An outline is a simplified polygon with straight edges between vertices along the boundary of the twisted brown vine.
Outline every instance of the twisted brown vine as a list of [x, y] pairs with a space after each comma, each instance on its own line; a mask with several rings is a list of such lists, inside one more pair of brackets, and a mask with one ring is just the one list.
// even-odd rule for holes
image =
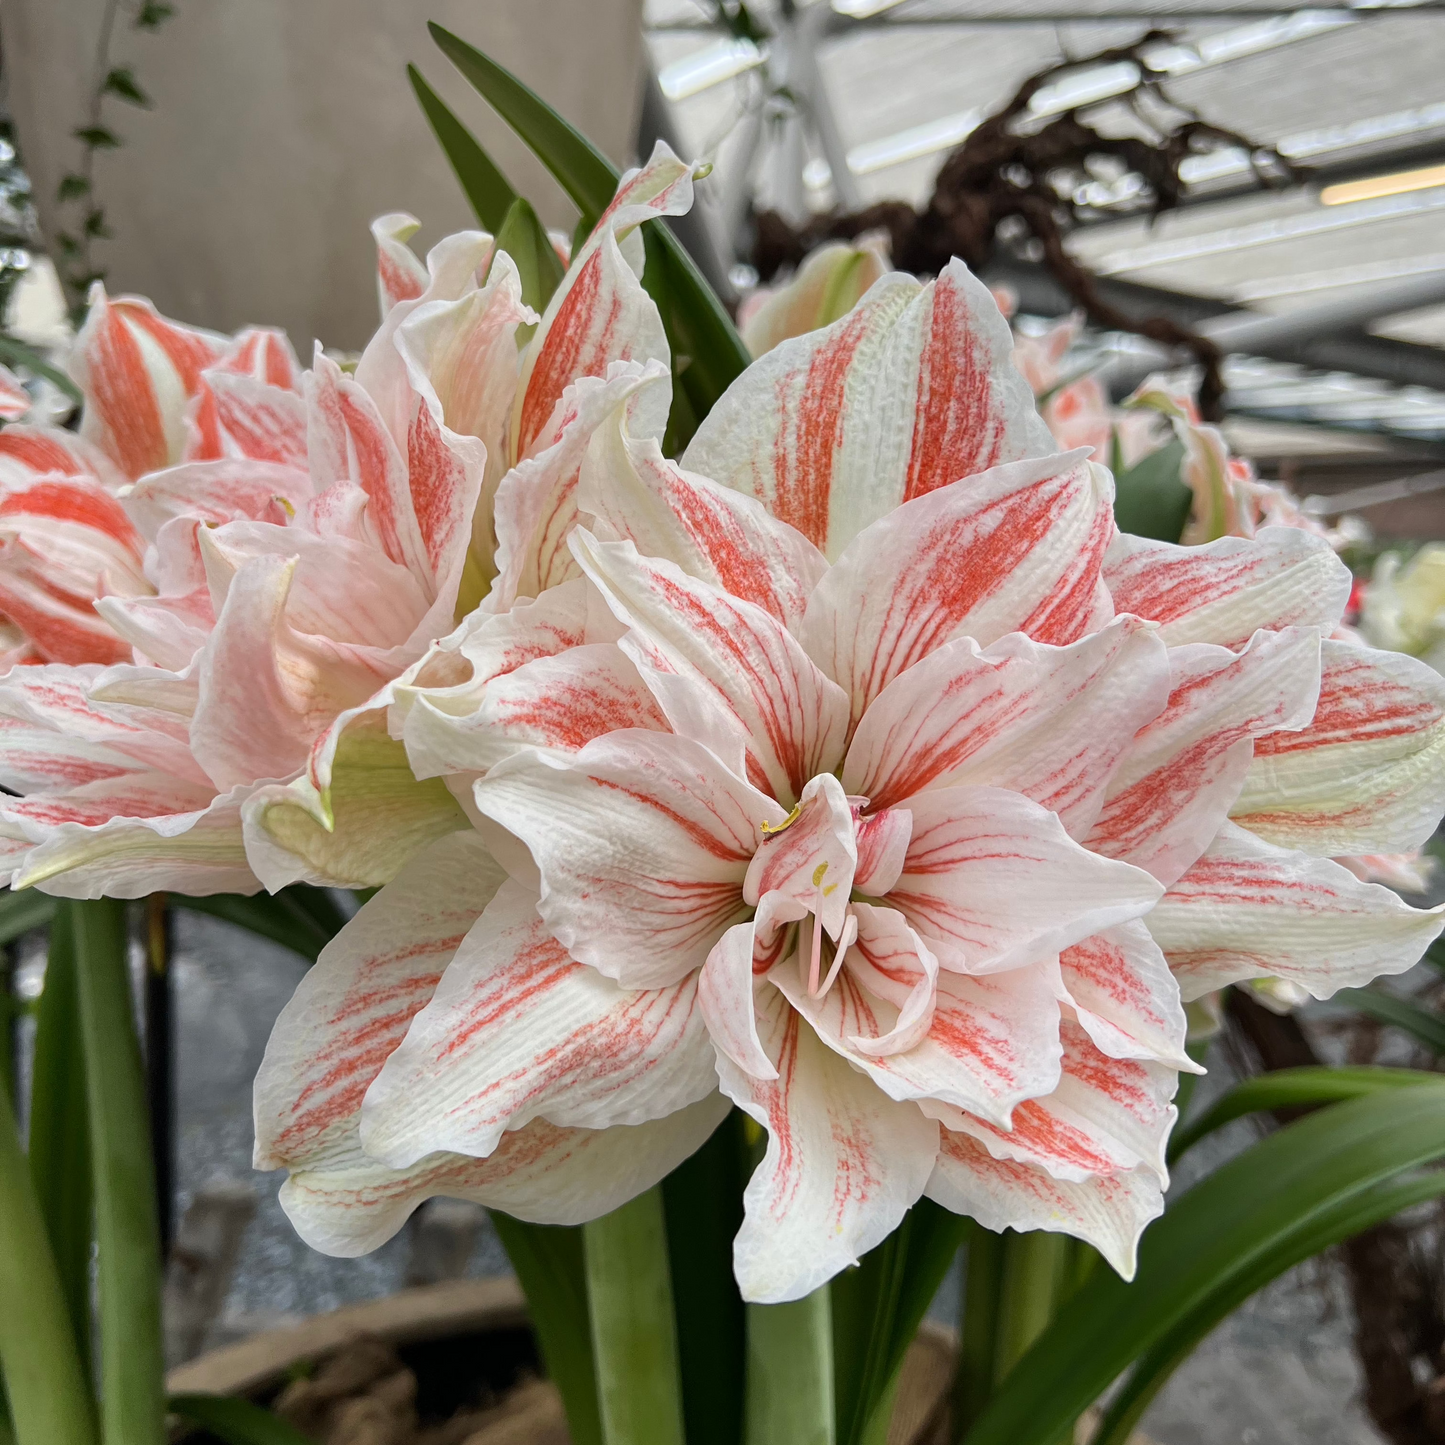
[[[936, 274], [955, 255], [976, 271], [986, 267], [1000, 245], [1016, 247], [1032, 239], [1045, 266], [1092, 322], [1107, 329], [1137, 333], [1171, 349], [1187, 349], [1202, 367], [1198, 404], [1205, 419], [1218, 419], [1223, 391], [1219, 349], [1208, 339], [1166, 316], [1136, 318], [1110, 304], [1100, 293], [1094, 276], [1069, 253], [1064, 240], [1079, 222], [1078, 186], [1092, 178], [1101, 161], [1139, 178], [1147, 189], [1151, 218], [1177, 207], [1186, 186], [1179, 171], [1186, 158], [1228, 146], [1245, 150], [1257, 181], [1269, 186], [1301, 174], [1279, 151], [1208, 121], [1167, 94], [1148, 56], [1160, 44], [1179, 42], [1173, 32], [1152, 29], [1130, 43], [1051, 65], [1028, 77], [1005, 105], [978, 125], [942, 164], [931, 199], [920, 212], [903, 202], [882, 202], [853, 213], [834, 212], [796, 228], [774, 211], [757, 213], [753, 264], [765, 281], [827, 239], [851, 239], [876, 228], [889, 233], [894, 264], [916, 274]], [[1122, 63], [1137, 65], [1140, 79], [1116, 101], [1128, 106], [1150, 137], [1106, 135], [1080, 117], [1080, 107], [1038, 125], [1028, 122], [1030, 102], [1041, 89], [1067, 70]]]

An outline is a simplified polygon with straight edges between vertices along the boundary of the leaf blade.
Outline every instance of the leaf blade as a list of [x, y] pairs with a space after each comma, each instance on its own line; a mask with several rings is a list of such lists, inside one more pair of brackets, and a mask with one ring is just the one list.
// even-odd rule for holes
[[205, 1394], [172, 1395], [167, 1402], [169, 1411], [201, 1426], [231, 1445], [311, 1445], [310, 1439], [288, 1423], [262, 1407], [240, 1398]]
[[1376, 988], [1342, 988], [1333, 995], [1331, 1001], [1350, 1005], [1374, 1020], [1408, 1032], [1438, 1055], [1445, 1054], [1445, 1019], [1403, 998]]
[[487, 230], [495, 234], [503, 223], [508, 209], [517, 198], [516, 192], [482, 147], [424, 79], [414, 65], [408, 65], [407, 73], [421, 107], [478, 219]]

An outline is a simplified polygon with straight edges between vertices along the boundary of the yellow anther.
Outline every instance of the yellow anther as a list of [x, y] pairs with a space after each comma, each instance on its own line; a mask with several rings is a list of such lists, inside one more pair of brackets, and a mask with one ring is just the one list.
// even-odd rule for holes
[[813, 887], [820, 887], [822, 880], [828, 869], [829, 863], [825, 860], [815, 869], [812, 877]]
[[764, 838], [774, 837], [796, 822], [801, 812], [801, 802], [794, 806], [782, 822], [776, 825], [771, 825], [765, 821], [760, 824], [760, 830]]
[[[839, 885], [835, 883], [828, 886], [822, 890], [824, 897], [828, 897], [836, 890]], [[822, 866], [826, 867], [826, 864]]]

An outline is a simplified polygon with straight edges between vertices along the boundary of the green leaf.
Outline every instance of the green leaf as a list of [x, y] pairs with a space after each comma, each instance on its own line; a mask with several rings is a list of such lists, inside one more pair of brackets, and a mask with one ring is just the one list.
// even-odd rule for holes
[[10, 366], [22, 366], [35, 375], [43, 377], [67, 394], [79, 404], [83, 399], [80, 389], [68, 375], [52, 366], [33, 348], [11, 337], [0, 335], [0, 361]]
[[109, 238], [112, 234], [106, 227], [103, 209], [97, 208], [87, 213], [84, 220], [84, 230], [87, 235], [99, 238]]
[[129, 103], [145, 108], [151, 108], [152, 101], [139, 86], [130, 67], [118, 67], [112, 69], [107, 75], [101, 89], [103, 94], [112, 94]]
[[62, 203], [78, 198], [89, 193], [91, 186], [90, 180], [82, 174], [71, 173], [62, 177], [56, 192], [57, 200]]
[[496, 234], [495, 254], [505, 251], [516, 264], [521, 282], [523, 300], [540, 315], [563, 278], [564, 270], [561, 260], [534, 210], [525, 198], [518, 197], [512, 204]]
[[703, 1146], [666, 1178], [662, 1185], [672, 1277], [686, 1286], [674, 1292], [687, 1445], [739, 1445], [742, 1434], [746, 1356], [745, 1309], [731, 1268], [733, 1240], [743, 1221], [742, 1194], [749, 1173], [743, 1114], [736, 1108]]
[[160, 1311], [161, 1257], [143, 1066], [132, 1013], [124, 904], [113, 899], [67, 903], [74, 930], [81, 1035], [83, 1039], [99, 1265], [102, 1431], [106, 1445], [164, 1440], [164, 1365]]
[[484, 228], [494, 234], [500, 230], [509, 209], [517, 198], [515, 191], [481, 146], [429, 85], [414, 65], [408, 65], [407, 72], [418, 100], [474, 211]]
[[1406, 1087], [1430, 1081], [1435, 1077], [1428, 1072], [1372, 1066], [1324, 1067], [1311, 1066], [1273, 1071], [1241, 1081], [1200, 1116], [1175, 1129], [1169, 1144], [1168, 1159], [1171, 1164], [1201, 1139], [1234, 1120], [1254, 1112], [1337, 1102], [1366, 1095], [1382, 1089]]
[[583, 1225], [587, 1291], [599, 1407], [605, 1445], [684, 1445], [685, 1440], [674, 1309], [661, 1189], [656, 1185], [614, 1210]]
[[774, 1304], [749, 1303], [746, 1307], [747, 1331], [747, 1362], [745, 1386], [745, 1437], [750, 1445], [772, 1445], [776, 1441], [795, 1445], [837, 1445], [834, 1354], [829, 1282], [798, 1299]]
[[491, 1219], [528, 1302], [546, 1370], [561, 1394], [573, 1445], [602, 1445], [603, 1438], [592, 1349], [582, 1227], [532, 1225], [493, 1209]]
[[161, 0], [145, 0], [134, 20], [135, 28], [156, 30], [175, 13], [174, 6]]
[[[642, 283], [659, 308], [672, 352], [675, 392], [667, 449], [676, 453], [721, 395], [751, 359], [727, 313], [669, 227], [655, 219], [642, 227], [648, 255]], [[594, 223], [611, 201], [620, 177], [610, 161], [547, 104], [501, 66], [436, 23], [428, 26], [438, 46], [546, 165], [587, 221]]]
[[0, 891], [0, 947], [10, 943], [33, 929], [48, 926], [56, 910], [56, 899], [31, 889], [15, 891], [8, 890]]
[[217, 917], [286, 946], [313, 962], [325, 946], [344, 924], [345, 918], [329, 899], [316, 900], [320, 890], [294, 885], [274, 894], [241, 895], [221, 894], [198, 897], [171, 895], [168, 900], [172, 905]]
[[262, 1407], [240, 1398], [203, 1394], [172, 1395], [167, 1402], [169, 1411], [204, 1427], [207, 1431], [232, 1445], [312, 1445], [311, 1439], [277, 1416]]
[[1445, 1054], [1445, 1019], [1405, 999], [1376, 988], [1342, 988], [1333, 995], [1331, 1001], [1350, 1006], [1378, 1022], [1400, 1028], [1411, 1034], [1438, 1055]]
[[437, 46], [548, 168], [582, 214], [599, 218], [612, 200], [619, 178], [617, 170], [588, 140], [505, 68], [433, 21], [427, 26]]
[[1110, 1272], [1098, 1272], [1068, 1303], [1003, 1383], [965, 1439], [968, 1445], [1041, 1445], [1060, 1436], [1129, 1364], [1169, 1338], [1218, 1292], [1243, 1279], [1288, 1246], [1290, 1238], [1391, 1178], [1445, 1155], [1445, 1085], [1444, 1081], [1381, 1091], [1319, 1111], [1280, 1130], [1221, 1167], [1178, 1200], [1143, 1236], [1136, 1279], [1128, 1285]]
[[0, 1367], [17, 1445], [95, 1445], [96, 1439], [90, 1394], [74, 1340], [72, 1326], [7, 1093], [0, 1089], [0, 1301]]
[[30, 1171], [73, 1328], [77, 1353], [88, 1374], [91, 1345], [90, 1273], [92, 1232], [92, 1195], [85, 1071], [71, 909], [62, 907], [52, 925], [44, 986], [39, 1002], [33, 1058], [29, 1136]]
[[1291, 1268], [1329, 1248], [1410, 1208], [1445, 1193], [1445, 1172], [1437, 1170], [1403, 1182], [1381, 1184], [1327, 1212], [1310, 1225], [1294, 1232], [1274, 1253], [1255, 1267], [1238, 1275], [1142, 1357], [1112, 1401], [1091, 1445], [1126, 1445], [1152, 1400], [1201, 1341], [1229, 1314], [1253, 1294]]
[[971, 1221], [925, 1199], [915, 1205], [889, 1239], [863, 1257], [858, 1267], [835, 1278], [832, 1284], [835, 1379], [839, 1445], [854, 1445], [881, 1438], [880, 1425], [886, 1432], [887, 1410], [906, 1351], [943, 1278], [973, 1226]]
[[1120, 530], [1143, 537], [1177, 543], [1182, 535], [1193, 503], [1193, 492], [1181, 479], [1185, 451], [1184, 442], [1176, 438], [1116, 477], [1115, 521]]
[[92, 149], [106, 149], [119, 147], [122, 143], [121, 138], [104, 126], [94, 125], [74, 129], [71, 134]]

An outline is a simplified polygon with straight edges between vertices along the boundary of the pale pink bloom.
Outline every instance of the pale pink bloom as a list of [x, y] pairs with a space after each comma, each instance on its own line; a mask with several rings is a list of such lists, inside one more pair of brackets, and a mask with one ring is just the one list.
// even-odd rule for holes
[[859, 238], [855, 243], [832, 242], [819, 247], [804, 260], [793, 277], [782, 286], [756, 289], [739, 307], [738, 324], [745, 344], [755, 358], [762, 355], [783, 341], [830, 324], [852, 310], [869, 288], [889, 271], [886, 234]]
[[[1420, 664], [1320, 640], [1343, 611], [1350, 576], [1318, 538], [1281, 528], [1192, 550], [1113, 534], [1109, 474], [1074, 455], [1030, 457], [1040, 435], [987, 293], [956, 266], [931, 287], [887, 277], [837, 325], [782, 344], [747, 371], [715, 408], [679, 466], [627, 431], [626, 408], [592, 439], [555, 584], [506, 614], [475, 620], [449, 651], [448, 686], [414, 691], [402, 725], [416, 771], [472, 781], [479, 836], [509, 876], [475, 908], [442, 877], [449, 838], [370, 904], [372, 924], [339, 937], [281, 1021], [258, 1083], [258, 1158], [293, 1170], [286, 1203], [307, 1237], [344, 1253], [372, 1247], [428, 1194], [460, 1192], [493, 1203], [538, 1177], [509, 1156], [538, 1127], [618, 1133], [634, 1154], [631, 1188], [609, 1173], [595, 1199], [560, 1171], [565, 1205], [529, 1217], [586, 1220], [665, 1173], [676, 1136], [648, 1147], [642, 1133], [704, 1106], [716, 1084], [769, 1129], [769, 1151], [748, 1189], [735, 1262], [749, 1299], [795, 1298], [884, 1238], [921, 1193], [997, 1227], [1062, 1229], [1093, 1241], [1126, 1273], [1140, 1229], [1161, 1207], [1163, 1152], [1186, 1028], [1181, 998], [1270, 973], [1318, 994], [1410, 965], [1442, 923], [1328, 861], [1326, 854], [1417, 846], [1445, 806], [1445, 689]], [[390, 942], [445, 912], [423, 964]]]
[[[495, 583], [498, 566], [545, 554], [547, 529], [572, 487], [586, 435], [572, 394], [592, 377], [605, 391], [610, 368], [666, 367], [667, 345], [656, 309], [641, 287], [641, 221], [688, 205], [692, 172], [663, 149], [649, 167], [630, 176], [519, 355], [515, 328], [539, 320], [521, 301], [516, 268], [480, 233], [462, 233], [432, 249], [424, 290], [392, 305], [352, 378], [320, 352], [304, 378], [278, 333], [248, 332], [232, 341], [168, 324], [144, 303], [96, 297], [74, 363], [88, 390], [84, 432], [134, 484], [123, 500], [147, 544], [146, 574], [157, 595], [105, 596], [98, 609], [139, 665], [85, 679], [83, 712], [69, 691], [63, 708], [29, 697], [25, 678], [12, 678], [3, 709], [15, 744], [54, 754], [50, 778], [23, 777], [24, 801], [0, 807], [16, 882], [68, 893], [249, 890], [294, 880], [373, 885], [393, 876], [410, 850], [466, 822], [442, 783], [417, 785], [384, 724], [390, 688]], [[168, 795], [155, 777], [111, 809], [78, 788], [65, 748], [88, 728], [109, 739], [116, 728], [184, 740], [189, 761]], [[648, 420], [660, 435], [668, 404], [663, 394]], [[106, 756], [111, 777], [130, 776], [134, 765]], [[395, 233], [378, 226], [384, 262]], [[506, 588], [531, 581], [508, 573]]]

